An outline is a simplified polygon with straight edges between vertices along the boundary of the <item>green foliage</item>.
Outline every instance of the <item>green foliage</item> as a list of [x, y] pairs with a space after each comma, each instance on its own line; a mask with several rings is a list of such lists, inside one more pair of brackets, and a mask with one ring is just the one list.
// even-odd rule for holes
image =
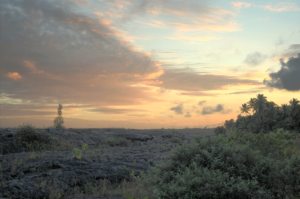
[[81, 160], [82, 158], [82, 150], [79, 148], [74, 148], [72, 152], [73, 152], [73, 157], [78, 160]]
[[226, 135], [220, 135], [210, 138], [204, 138], [196, 141], [194, 144], [182, 147], [172, 156], [171, 160], [150, 172], [146, 178], [153, 190], [154, 198], [186, 199], [209, 198], [260, 198], [264, 199], [283, 198], [295, 198], [300, 196], [300, 154], [295, 142], [300, 139], [299, 135], [282, 131], [279, 131], [267, 134], [250, 134], [233, 133]]
[[81, 160], [83, 158], [83, 154], [88, 150], [88, 144], [84, 143], [85, 144], [82, 144], [80, 148], [75, 147], [72, 152], [73, 152], [73, 157], [78, 160]]
[[82, 152], [83, 150], [84, 152], [88, 150], [88, 144], [85, 143], [81, 145]]
[[217, 135], [221, 134], [225, 134], [226, 132], [226, 131], [225, 127], [216, 127], [215, 132]]
[[29, 125], [24, 125], [19, 127], [16, 133], [16, 147], [19, 148], [20, 148], [25, 151], [30, 151], [41, 150], [49, 148], [51, 145], [52, 139], [51, 141], [50, 137], [45, 134], [39, 133], [37, 131], [33, 126]]
[[[249, 132], [258, 133], [262, 132], [264, 133], [278, 129], [282, 128], [283, 129], [296, 131], [300, 132], [300, 102], [296, 99], [292, 99], [289, 104], [285, 104], [281, 106], [276, 105], [274, 102], [268, 101], [264, 95], [260, 94], [256, 98], [252, 98], [246, 103], [242, 104], [241, 109], [241, 115], [239, 115], [236, 121], [232, 120], [226, 121], [224, 125], [225, 129], [228, 130], [236, 129], [240, 131], [245, 131]], [[215, 129], [218, 131], [220, 129]]]

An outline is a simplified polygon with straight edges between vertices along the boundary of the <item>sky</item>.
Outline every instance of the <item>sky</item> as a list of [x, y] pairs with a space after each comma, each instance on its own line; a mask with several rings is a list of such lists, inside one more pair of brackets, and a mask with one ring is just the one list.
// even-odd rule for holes
[[227, 119], [236, 118], [240, 111], [241, 104], [261, 93], [279, 105], [286, 103], [293, 98], [300, 98], [300, 0], [255, 0], [249, 1], [211, 0], [34, 0], [0, 0], [0, 127], [13, 127], [23, 124], [30, 124], [40, 127], [50, 127], [57, 112], [58, 103], [62, 104], [66, 127], [80, 128], [180, 128], [214, 127], [220, 125]]

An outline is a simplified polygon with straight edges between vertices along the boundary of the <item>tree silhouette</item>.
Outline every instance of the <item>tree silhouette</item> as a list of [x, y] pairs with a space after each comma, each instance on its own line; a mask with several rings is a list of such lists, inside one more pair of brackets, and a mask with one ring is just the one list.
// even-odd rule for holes
[[262, 94], [258, 94], [256, 98], [252, 98], [246, 103], [242, 104], [241, 109], [240, 107], [241, 113], [237, 118], [236, 121], [232, 120], [226, 121], [224, 125], [226, 130], [235, 129], [243, 131], [248, 131], [256, 133], [263, 132], [263, 133], [271, 131], [279, 128], [288, 130], [299, 131], [300, 133], [300, 102], [296, 99], [292, 99], [288, 104], [284, 104], [281, 106], [276, 105], [273, 101], [268, 101], [266, 97]]
[[54, 127], [57, 129], [62, 129], [64, 128], [63, 123], [64, 125], [64, 120], [62, 114], [62, 112], [63, 106], [60, 104], [59, 103], [57, 111], [58, 115], [54, 120]]

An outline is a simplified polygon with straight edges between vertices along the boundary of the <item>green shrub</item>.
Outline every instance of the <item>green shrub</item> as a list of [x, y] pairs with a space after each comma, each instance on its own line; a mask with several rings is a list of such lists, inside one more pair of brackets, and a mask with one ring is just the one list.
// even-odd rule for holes
[[37, 131], [33, 126], [29, 125], [23, 125], [18, 128], [16, 134], [16, 147], [17, 147], [24, 151], [30, 151], [41, 150], [49, 148], [51, 145], [51, 140], [49, 136], [45, 134], [39, 133]]
[[179, 199], [218, 198], [218, 199], [227, 198], [260, 198], [264, 199], [279, 198], [296, 198], [300, 196], [300, 157], [299, 148], [296, 147], [295, 140], [300, 139], [298, 135], [281, 131], [268, 134], [238, 134], [234, 133], [227, 135], [220, 135], [210, 138], [203, 138], [198, 140], [192, 145], [182, 147], [172, 156], [171, 160], [158, 167], [149, 173], [145, 178], [152, 187], [154, 198]]
[[85, 144], [82, 144], [80, 148], [74, 148], [72, 152], [73, 152], [73, 157], [78, 160], [81, 160], [82, 159], [84, 154], [88, 149], [88, 144], [84, 143]]
[[81, 160], [82, 158], [82, 150], [81, 149], [76, 147], [77, 148], [74, 148], [72, 152], [73, 152], [73, 157], [78, 160]]
[[116, 146], [128, 146], [129, 142], [126, 138], [117, 136], [111, 136], [113, 137], [109, 137], [104, 140], [104, 143], [108, 145], [113, 147]]

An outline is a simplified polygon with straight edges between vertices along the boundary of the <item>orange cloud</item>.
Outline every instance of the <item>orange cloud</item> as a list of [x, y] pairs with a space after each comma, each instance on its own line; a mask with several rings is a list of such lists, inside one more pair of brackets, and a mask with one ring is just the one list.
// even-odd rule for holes
[[11, 79], [16, 81], [22, 79], [22, 75], [20, 73], [16, 72], [8, 72], [7, 75], [7, 77]]

